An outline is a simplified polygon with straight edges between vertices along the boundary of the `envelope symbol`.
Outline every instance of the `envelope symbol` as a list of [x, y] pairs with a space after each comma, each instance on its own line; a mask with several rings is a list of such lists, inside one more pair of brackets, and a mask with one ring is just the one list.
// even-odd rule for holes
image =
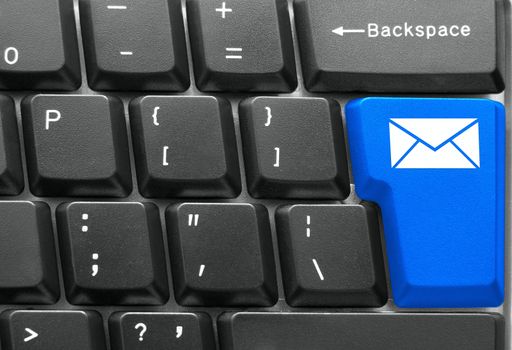
[[468, 169], [480, 167], [480, 149], [479, 124], [478, 119], [472, 118], [392, 118], [389, 122], [391, 161], [392, 168], [409, 169]]

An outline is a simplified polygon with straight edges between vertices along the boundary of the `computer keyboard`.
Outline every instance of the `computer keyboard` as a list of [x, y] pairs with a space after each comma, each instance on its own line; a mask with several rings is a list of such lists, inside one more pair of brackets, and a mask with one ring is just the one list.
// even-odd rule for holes
[[0, 0], [0, 345], [7, 350], [510, 350], [510, 168], [507, 125], [510, 102], [510, 1], [499, 0]]

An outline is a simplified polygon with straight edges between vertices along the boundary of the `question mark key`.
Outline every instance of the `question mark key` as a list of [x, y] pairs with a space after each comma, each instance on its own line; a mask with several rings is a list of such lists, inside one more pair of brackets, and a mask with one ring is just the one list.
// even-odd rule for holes
[[109, 325], [113, 348], [125, 350], [140, 349], [165, 350], [172, 348], [173, 350], [206, 349], [215, 348], [214, 338], [211, 318], [206, 313], [157, 313], [119, 312], [112, 315], [109, 321]]

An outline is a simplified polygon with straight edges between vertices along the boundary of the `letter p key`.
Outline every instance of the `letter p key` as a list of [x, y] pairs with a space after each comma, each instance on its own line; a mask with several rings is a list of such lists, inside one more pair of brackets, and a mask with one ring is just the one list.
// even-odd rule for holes
[[48, 130], [49, 130], [50, 126], [50, 123], [56, 122], [60, 120], [62, 116], [61, 117], [61, 112], [57, 110], [46, 110], [46, 118], [45, 129]]

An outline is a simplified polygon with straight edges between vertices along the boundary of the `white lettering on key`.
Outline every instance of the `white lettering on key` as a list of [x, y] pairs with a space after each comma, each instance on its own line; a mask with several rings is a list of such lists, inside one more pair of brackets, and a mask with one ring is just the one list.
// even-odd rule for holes
[[265, 124], [263, 125], [266, 127], [270, 126], [271, 125], [271, 121], [273, 116], [272, 115], [272, 109], [269, 107], [265, 107], [265, 108], [267, 112], [267, 120]]
[[226, 13], [231, 13], [234, 11], [230, 8], [227, 8], [226, 6], [226, 2], [222, 2], [222, 7], [220, 8], [216, 8], [215, 10], [216, 12], [220, 12], [222, 14], [222, 18], [225, 19], [226, 17]]
[[368, 23], [366, 29], [361, 28], [355, 29], [346, 29], [342, 26], [335, 28], [332, 32], [337, 35], [343, 37], [347, 34], [362, 34], [366, 33], [368, 38], [412, 38], [416, 37], [428, 40], [438, 37], [444, 38], [449, 37], [454, 38], [463, 37], [467, 37], [471, 35], [471, 27], [468, 25], [460, 25], [456, 24], [452, 25], [441, 25], [437, 26], [433, 25], [414, 25], [407, 22], [402, 23], [404, 24], [391, 26], [389, 25], [380, 25], [376, 23]]
[[[231, 60], [241, 60], [243, 57], [241, 53], [243, 52], [243, 49], [241, 48], [227, 48], [225, 49], [228, 54], [225, 57], [226, 59]], [[232, 54], [234, 53], [239, 53], [238, 55]]]
[[39, 335], [38, 333], [29, 328], [26, 328], [24, 329], [29, 335], [22, 340], [25, 342], [29, 342], [38, 337]]
[[333, 30], [332, 31], [332, 32], [340, 36], [344, 36], [346, 34], [350, 34], [355, 33], [353, 34], [360, 33], [364, 33], [367, 31], [364, 29], [344, 29], [344, 27], [342, 26]]
[[135, 330], [139, 330], [140, 328], [139, 336], [139, 340], [140, 342], [144, 341], [144, 335], [147, 330], [147, 325], [143, 323], [139, 323], [134, 326]]
[[46, 124], [45, 129], [48, 130], [50, 129], [50, 123], [58, 122], [61, 118], [62, 116], [60, 111], [56, 110], [47, 110], [46, 113]]
[[176, 329], [176, 339], [182, 338], [181, 337], [183, 334], [183, 326], [177, 326]]
[[275, 158], [276, 160], [273, 166], [277, 168], [280, 167], [280, 149], [281, 148], [278, 147], [274, 148], [276, 156], [275, 154]]
[[324, 281], [324, 275], [323, 277], [322, 271], [321, 271], [316, 259], [312, 259], [312, 261], [317, 272], [319, 276], [320, 280]]
[[[99, 271], [99, 265], [97, 264], [93, 264], [92, 267], [92, 277], [98, 276], [97, 275]], [[92, 259], [93, 261], [97, 261], [99, 258], [99, 254], [95, 253], [93, 254], [92, 255]]]
[[4, 52], [4, 59], [7, 64], [12, 65], [16, 64], [18, 62], [19, 58], [19, 52], [17, 48], [13, 47], [8, 47]]
[[202, 277], [205, 269], [205, 265], [203, 264], [201, 265], [200, 266], [199, 272], [198, 276], [201, 277]]
[[169, 166], [168, 159], [168, 152], [169, 148], [168, 146], [164, 146], [163, 149], [163, 154], [162, 165], [165, 166]]
[[160, 109], [161, 108], [157, 106], [157, 107], [154, 108], [154, 111], [152, 116], [153, 120], [153, 124], [156, 126], [159, 126], [160, 125], [158, 121], [158, 113]]
[[189, 214], [188, 217], [188, 226], [193, 226], [197, 227], [198, 226], [199, 214]]
[[[82, 214], [82, 219], [83, 221], [87, 221], [89, 219], [89, 215], [87, 213], [83, 213], [85, 214]], [[82, 228], [82, 232], [86, 233], [87, 231], [88, 233], [89, 227], [87, 225], [83, 225]]]
[[311, 222], [311, 216], [309, 215], [307, 215], [306, 222], [308, 227], [306, 229], [306, 235], [309, 239], [311, 235], [311, 230], [309, 226], [310, 226]]

